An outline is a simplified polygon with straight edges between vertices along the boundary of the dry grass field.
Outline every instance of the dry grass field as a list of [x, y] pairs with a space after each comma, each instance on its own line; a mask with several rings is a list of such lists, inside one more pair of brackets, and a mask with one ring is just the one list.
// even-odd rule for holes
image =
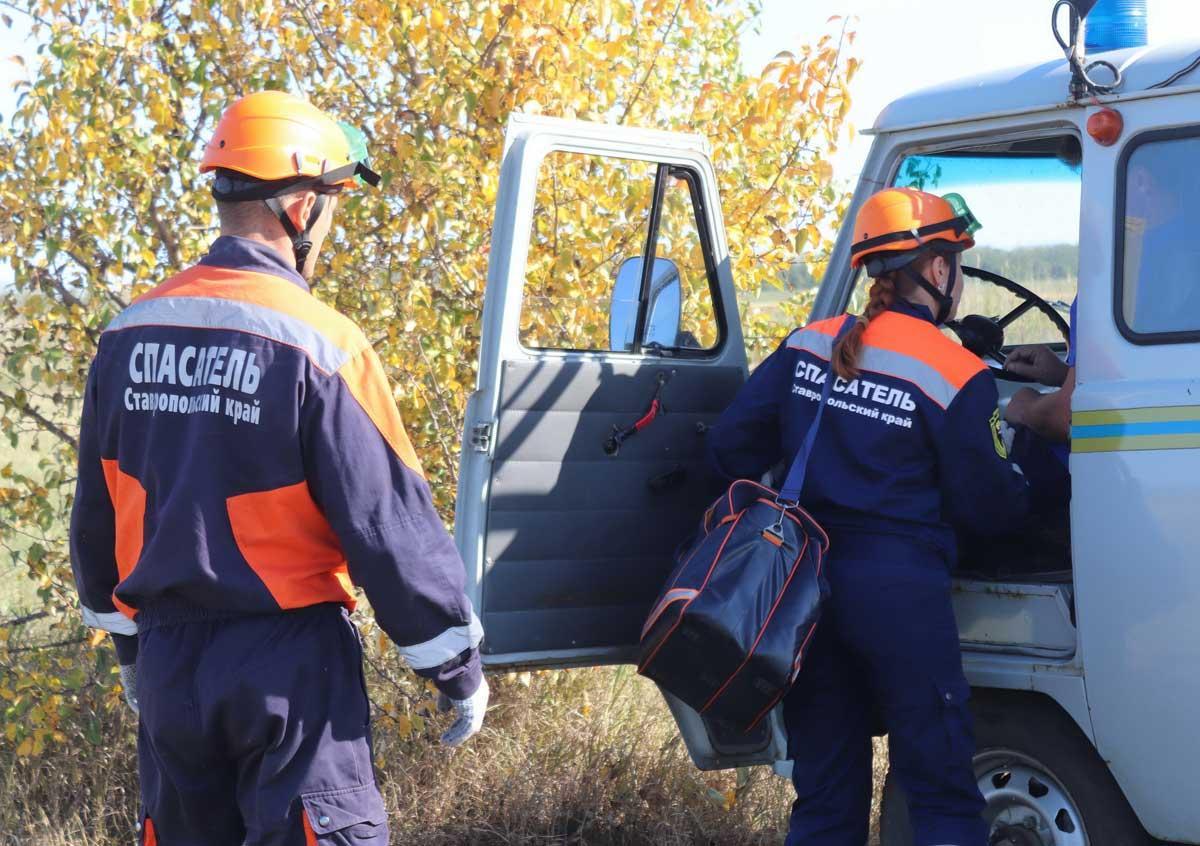
[[[791, 785], [764, 768], [736, 772], [700, 773], [691, 765], [662, 699], [650, 683], [623, 667], [494, 677], [495, 695], [484, 732], [463, 749], [451, 753], [435, 744], [444, 719], [433, 718], [407, 739], [386, 728], [376, 729], [375, 744], [379, 778], [389, 812], [393, 844], [407, 846], [509, 845], [670, 846], [705, 844], [724, 846], [766, 846], [783, 842]], [[121, 710], [93, 717], [93, 724], [73, 730], [71, 741], [30, 762], [17, 759], [10, 748], [0, 748], [0, 846], [130, 846], [137, 805], [133, 717]], [[886, 762], [877, 755], [877, 789], [881, 784]], [[384, 682], [372, 673], [373, 694]]]

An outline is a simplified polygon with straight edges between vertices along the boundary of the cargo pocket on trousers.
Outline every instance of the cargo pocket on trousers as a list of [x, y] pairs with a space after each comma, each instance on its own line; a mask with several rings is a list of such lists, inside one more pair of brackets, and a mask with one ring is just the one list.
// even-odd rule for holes
[[946, 734], [946, 767], [950, 773], [959, 775], [971, 771], [975, 745], [972, 723], [969, 712], [970, 687], [964, 679], [951, 682], [937, 682], [937, 688], [941, 704], [944, 729]]
[[356, 787], [301, 794], [306, 832], [306, 846], [386, 846], [388, 839], [385, 808], [375, 783]]

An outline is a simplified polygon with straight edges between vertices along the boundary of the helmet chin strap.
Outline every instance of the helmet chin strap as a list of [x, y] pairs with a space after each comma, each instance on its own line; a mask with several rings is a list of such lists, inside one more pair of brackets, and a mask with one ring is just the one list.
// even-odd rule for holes
[[955, 262], [943, 256], [948, 262], [950, 269], [950, 275], [945, 293], [940, 290], [909, 264], [900, 269], [914, 282], [933, 297], [938, 306], [938, 311], [934, 322], [940, 326], [948, 320], [953, 309], [954, 303], [953, 297], [958, 281], [958, 274]]
[[302, 275], [305, 264], [312, 247], [312, 243], [310, 235], [312, 228], [320, 217], [326, 202], [326, 197], [318, 192], [312, 209], [302, 230], [298, 231], [292, 222], [283, 205], [277, 197], [271, 197], [264, 200], [265, 205], [274, 213], [291, 241], [293, 249], [296, 271]]

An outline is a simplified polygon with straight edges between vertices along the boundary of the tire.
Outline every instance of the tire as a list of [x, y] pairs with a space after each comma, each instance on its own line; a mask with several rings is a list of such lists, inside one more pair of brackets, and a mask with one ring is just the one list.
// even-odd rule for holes
[[[1153, 846], [1156, 842], [1142, 828], [1107, 766], [1071, 719], [1048, 699], [1035, 695], [994, 691], [974, 697], [972, 704], [978, 746], [973, 764], [988, 806], [984, 814], [991, 826], [991, 846]], [[912, 846], [913, 840], [906, 799], [902, 789], [889, 772], [882, 799], [880, 846]]]

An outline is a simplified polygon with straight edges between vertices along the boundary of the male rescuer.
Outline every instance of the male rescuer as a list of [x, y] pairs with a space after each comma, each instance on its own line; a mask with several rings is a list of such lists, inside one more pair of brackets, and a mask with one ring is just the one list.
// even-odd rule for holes
[[384, 806], [374, 779], [360, 642], [346, 611], [354, 606], [352, 584], [364, 588], [380, 625], [419, 674], [432, 680], [458, 713], [443, 742], [456, 746], [481, 728], [488, 697], [477, 650], [483, 630], [464, 592], [464, 567], [437, 514], [377, 356], [355, 324], [310, 296], [308, 283], [342, 191], [361, 181], [376, 185], [360, 134], [300, 99], [279, 91], [249, 95], [229, 106], [203, 156], [201, 172], [211, 172], [222, 232], [201, 262], [137, 299], [104, 331], [89, 374], [82, 421], [78, 482], [71, 526], [72, 561], [86, 623], [113, 633], [128, 699], [139, 712], [142, 843], [169, 846], [284, 846], [388, 843]]

